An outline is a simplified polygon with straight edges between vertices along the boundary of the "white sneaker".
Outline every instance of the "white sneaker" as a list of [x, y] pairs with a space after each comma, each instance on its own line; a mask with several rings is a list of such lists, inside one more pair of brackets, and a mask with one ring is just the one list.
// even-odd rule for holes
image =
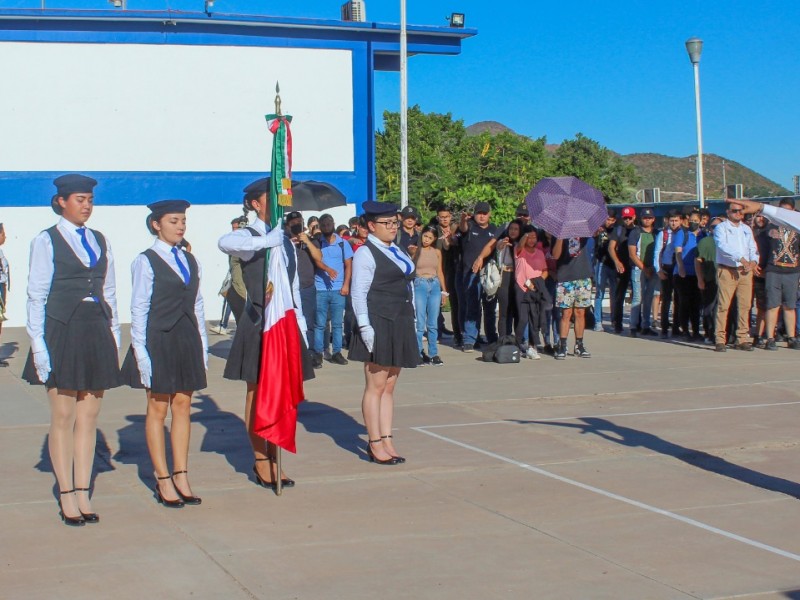
[[536, 360], [540, 359], [540, 356], [534, 347], [529, 347], [526, 352], [525, 355], [527, 358], [532, 360]]

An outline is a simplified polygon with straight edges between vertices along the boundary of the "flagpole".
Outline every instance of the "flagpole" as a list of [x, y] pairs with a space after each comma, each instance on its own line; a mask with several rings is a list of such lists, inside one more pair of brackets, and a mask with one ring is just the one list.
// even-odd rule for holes
[[400, 118], [401, 164], [401, 208], [405, 208], [408, 204], [408, 156], [407, 91], [407, 31], [406, 0], [400, 0], [400, 16], [401, 20], [400, 41], [400, 93], [401, 97]]
[[[275, 491], [277, 496], [282, 496], [282, 448], [276, 444], [275, 447], [275, 454], [277, 474], [275, 484]], [[275, 114], [282, 117], [279, 82], [276, 80]], [[275, 173], [271, 173], [271, 177], [275, 177]], [[272, 217], [270, 221], [274, 220]]]

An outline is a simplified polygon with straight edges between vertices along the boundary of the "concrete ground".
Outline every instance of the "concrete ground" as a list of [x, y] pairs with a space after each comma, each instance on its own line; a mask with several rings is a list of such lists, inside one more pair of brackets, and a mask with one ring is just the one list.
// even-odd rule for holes
[[800, 353], [791, 350], [714, 353], [711, 348], [586, 332], [592, 359], [542, 360], [510, 365], [481, 363], [477, 355], [442, 348], [445, 366], [403, 371], [397, 393], [395, 442], [408, 461], [400, 466], [377, 466], [367, 461], [360, 407], [363, 379], [360, 365], [325, 365], [308, 387], [298, 424], [298, 455], [286, 455], [285, 469], [298, 483], [279, 497], [253, 483], [251, 457], [242, 421], [243, 385], [221, 379], [229, 336], [213, 336], [208, 389], [195, 395], [190, 467], [194, 491], [203, 497], [202, 506], [169, 511], [153, 501], [153, 478], [143, 438], [143, 392], [122, 388], [106, 393], [98, 435], [94, 508], [102, 515], [100, 524], [68, 529], [59, 520], [46, 442], [49, 416], [44, 391], [19, 380], [28, 347], [24, 329], [8, 329], [0, 341], [0, 356], [11, 355], [9, 368], [0, 369], [0, 532], [0, 598], [267, 598], [271, 599], [534, 598], [800, 598], [800, 471], [798, 365]]

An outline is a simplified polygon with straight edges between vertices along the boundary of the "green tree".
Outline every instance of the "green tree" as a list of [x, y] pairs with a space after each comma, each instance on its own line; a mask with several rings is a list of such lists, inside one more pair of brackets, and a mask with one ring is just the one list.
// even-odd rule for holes
[[620, 157], [594, 140], [578, 133], [573, 140], [564, 140], [554, 154], [553, 174], [557, 176], [575, 176], [595, 187], [607, 196], [615, 203], [623, 203], [632, 201], [627, 190], [637, 187], [638, 179], [634, 167], [623, 162]]

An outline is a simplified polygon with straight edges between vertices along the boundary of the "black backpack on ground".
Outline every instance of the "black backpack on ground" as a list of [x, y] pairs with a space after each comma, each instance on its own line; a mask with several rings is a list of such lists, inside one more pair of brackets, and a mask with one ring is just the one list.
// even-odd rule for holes
[[501, 364], [520, 363], [520, 353], [519, 348], [516, 344], [515, 336], [508, 336], [503, 336], [493, 343], [487, 346], [482, 353], [483, 360], [486, 362], [493, 362]]

